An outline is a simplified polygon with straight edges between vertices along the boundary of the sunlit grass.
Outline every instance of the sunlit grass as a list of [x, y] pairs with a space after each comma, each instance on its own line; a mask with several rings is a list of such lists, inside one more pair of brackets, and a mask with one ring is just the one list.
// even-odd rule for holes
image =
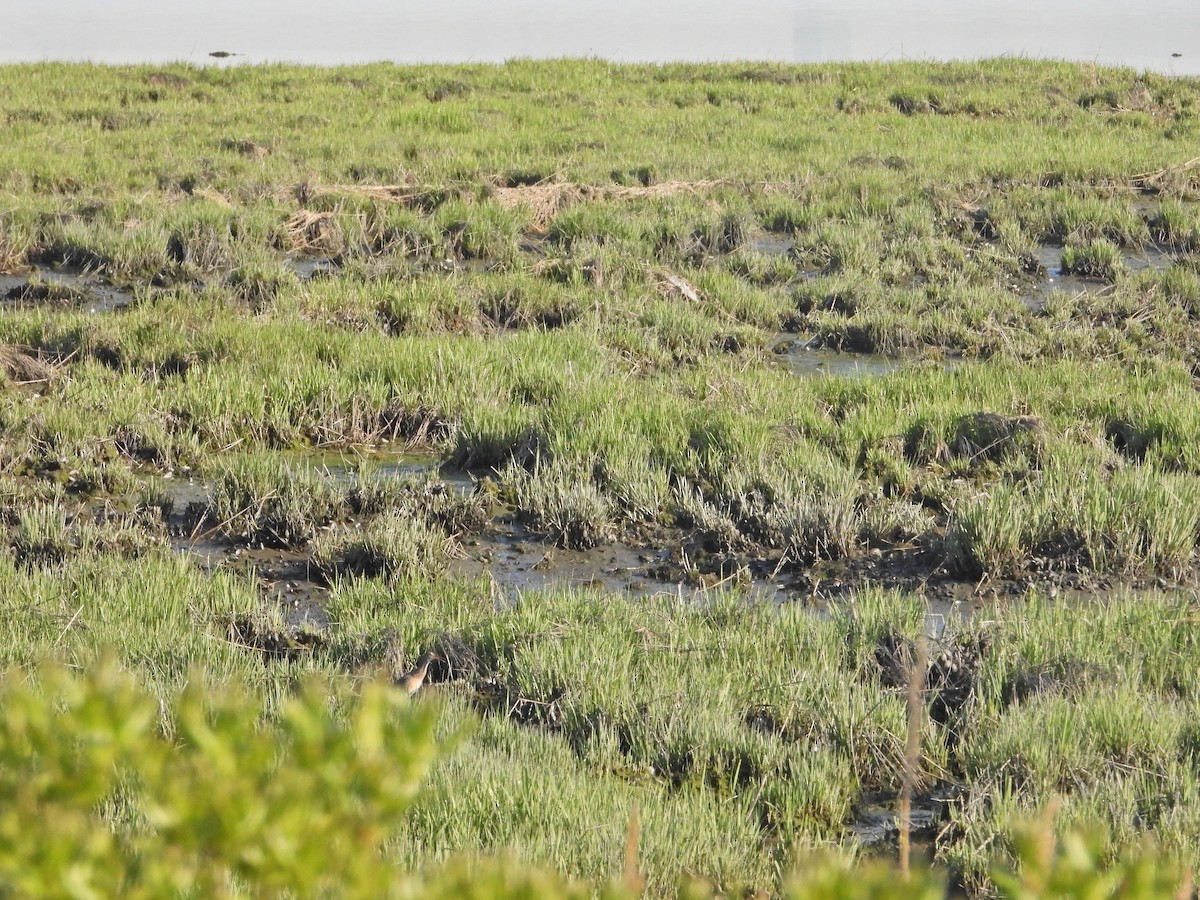
[[[874, 581], [966, 594], [989, 585], [1011, 600], [951, 626], [933, 652], [967, 654], [979, 686], [947, 726], [925, 723], [916, 767], [922, 784], [961, 783], [937, 852], [972, 890], [988, 891], [991, 849], [1012, 856], [1018, 822], [1062, 794], [1061, 824], [1094, 824], [1118, 853], [1148, 830], [1190, 861], [1197, 817], [1193, 579], [1200, 526], [1198, 172], [1192, 163], [1200, 82], [1087, 66], [1009, 59], [974, 64], [627, 66], [576, 60], [448, 67], [0, 67], [0, 272], [14, 279], [0, 300], [0, 435], [0, 579], [8, 665], [26, 667], [49, 655], [86, 669], [107, 648], [162, 697], [202, 669], [214, 684], [249, 679], [273, 716], [306, 670], [345, 680], [409, 665], [428, 649], [466, 646], [481, 668], [431, 687], [447, 701], [446, 731], [463, 731], [393, 843], [399, 860], [415, 868], [452, 854], [507, 850], [597, 885], [617, 874], [632, 807], [642, 810], [642, 864], [651, 894], [670, 894], [681, 875], [700, 875], [727, 892], [778, 890], [796, 849], [835, 845], [850, 853], [865, 793], [898, 791], [908, 724], [902, 692], [879, 654], [925, 632], [926, 595], [882, 590]], [[601, 552], [618, 543], [677, 565], [689, 587], [720, 581], [724, 592], [639, 600], [578, 588], [510, 598], [488, 579], [454, 581], [444, 570], [463, 551], [488, 561], [497, 524], [555, 552]], [[329, 628], [273, 649], [245, 639], [249, 622], [295, 638], [277, 594], [295, 589], [322, 599]], [[1178, 593], [1048, 602], [1043, 593], [1102, 581], [1179, 584]], [[386, 477], [371, 454], [407, 445], [427, 453], [429, 473]], [[880, 375], [786, 362], [841, 356], [879, 354]], [[269, 583], [274, 551], [312, 579], [301, 586]], [[793, 602], [756, 604], [738, 588], [756, 576]], [[176, 510], [164, 482], [195, 478], [196, 507]], [[124, 291], [120, 310], [92, 313], [99, 289]], [[452, 467], [472, 476], [470, 494], [440, 484]], [[335, 474], [319, 464], [328, 450], [358, 459]], [[183, 552], [202, 536], [209, 558]]]

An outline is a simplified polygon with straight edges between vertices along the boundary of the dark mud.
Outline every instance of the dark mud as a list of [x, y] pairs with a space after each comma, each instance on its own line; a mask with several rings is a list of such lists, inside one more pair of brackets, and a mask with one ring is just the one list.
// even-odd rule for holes
[[[154, 478], [148, 485], [150, 493], [161, 503], [173, 551], [188, 556], [206, 573], [222, 570], [243, 574], [256, 580], [266, 608], [279, 614], [279, 623], [285, 633], [319, 632], [329, 628], [330, 622], [325, 610], [330, 589], [319, 579], [308, 552], [248, 546], [231, 541], [217, 534], [206, 521], [211, 486], [200, 478]], [[271, 647], [262, 647], [253, 641], [241, 641], [273, 657], [276, 640], [272, 638]], [[248, 634], [256, 626], [251, 622], [243, 622], [239, 627]]]
[[[850, 833], [859, 843], [882, 850], [894, 846], [898, 840], [900, 831], [900, 799], [894, 792], [872, 792], [862, 795], [857, 806], [855, 820], [850, 826]], [[909, 818], [909, 827], [915, 850], [931, 862], [937, 835], [948, 821], [950, 806], [959, 800], [961, 787], [951, 784], [939, 784], [930, 790], [913, 797]]]
[[203, 522], [209, 499], [209, 486], [201, 480], [180, 478], [155, 479], [151, 486], [155, 494], [170, 501], [164, 512], [172, 549], [193, 559], [202, 570], [211, 573], [219, 569], [243, 574], [256, 579], [266, 606], [281, 613], [283, 627], [292, 632], [325, 630], [331, 624], [324, 608], [329, 594], [328, 587], [320, 582], [306, 552], [248, 547], [235, 544], [204, 529]]
[[[706, 578], [701, 574], [685, 575], [680, 564], [683, 551], [680, 545], [641, 548], [623, 544], [611, 544], [587, 550], [563, 549], [545, 541], [544, 536], [530, 532], [519, 524], [499, 522], [483, 534], [466, 540], [467, 558], [450, 562], [450, 572], [457, 577], [485, 577], [491, 579], [497, 600], [511, 602], [527, 593], [572, 587], [593, 588], [634, 597], [647, 597], [664, 594], [685, 599], [696, 599], [713, 590], [742, 587], [752, 598], [777, 602], [787, 599], [782, 586], [766, 578], [752, 578], [747, 570]], [[680, 577], [672, 577], [674, 568]]]
[[992, 603], [1018, 601], [1034, 591], [1065, 599], [1085, 600], [1120, 590], [1167, 589], [1175, 585], [1160, 576], [1132, 579], [1103, 575], [1046, 554], [1032, 557], [1023, 569], [1003, 578], [969, 578], [949, 568], [944, 550], [934, 541], [885, 549], [877, 548], [832, 560], [821, 560], [791, 576], [789, 587], [799, 597], [808, 596], [813, 603], [829, 604], [851, 600], [860, 589], [871, 586], [917, 594], [927, 598], [932, 611], [968, 616]]
[[[274, 548], [234, 541], [218, 533], [208, 517], [212, 486], [200, 477], [152, 478], [146, 488], [161, 506], [174, 552], [188, 555], [205, 571], [227, 570], [256, 579], [266, 610], [279, 614], [265, 620], [275, 628], [266, 639], [247, 643], [271, 658], [289, 654], [276, 652], [280, 646], [308, 635], [322, 633], [332, 625], [325, 608], [331, 591], [327, 580], [314, 563], [309, 548]], [[460, 472], [439, 473], [440, 460], [433, 454], [386, 448], [361, 448], [352, 454], [341, 451], [295, 451], [284, 454], [291, 465], [315, 468], [349, 496], [367, 479], [429, 478], [432, 486], [465, 494], [475, 489], [472, 477]], [[263, 628], [255, 622], [243, 623], [243, 631]]]
[[[640, 599], [664, 595], [695, 602], [714, 592], [742, 592], [748, 600], [772, 603], [800, 602], [818, 616], [853, 603], [861, 589], [876, 587], [914, 592], [927, 599], [926, 633], [937, 640], [996, 601], [1018, 601], [1033, 591], [1083, 600], [1102, 592], [1130, 586], [1084, 573], [1033, 571], [1022, 577], [976, 583], [947, 570], [945, 556], [936, 545], [870, 550], [797, 568], [780, 557], [778, 550], [755, 553], [712, 552], [703, 538], [680, 529], [658, 529], [629, 543], [612, 543], [586, 550], [564, 549], [510, 517], [499, 516], [477, 532], [458, 536], [465, 554], [445, 562], [448, 575], [459, 579], [482, 578], [491, 581], [493, 602], [499, 606], [518, 602], [529, 594], [569, 588], [588, 588]], [[242, 572], [257, 579], [264, 599], [282, 610], [290, 627], [326, 628], [329, 623], [323, 610], [330, 588], [305, 549], [274, 549], [237, 543], [204, 529], [210, 489], [200, 479], [156, 479], [152, 490], [169, 501], [167, 521], [174, 551], [192, 556], [204, 569]], [[362, 475], [339, 454], [306, 454], [306, 459], [349, 489]], [[374, 472], [434, 476], [436, 461], [429, 457], [395, 453]], [[444, 483], [448, 489], [469, 492], [474, 486], [469, 476], [458, 474]]]
[[[462, 554], [443, 563], [449, 577], [490, 581], [491, 601], [499, 608], [546, 591], [584, 588], [636, 598], [669, 596], [683, 602], [701, 602], [712, 593], [736, 592], [757, 603], [799, 603], [818, 617], [853, 607], [863, 589], [878, 588], [910, 592], [926, 599], [925, 635], [943, 642], [995, 603], [1021, 603], [1033, 592], [1084, 604], [1109, 591], [1139, 587], [1125, 580], [1110, 580], [1051, 558], [1034, 558], [1025, 571], [1004, 579], [974, 581], [951, 569], [937, 536], [896, 547], [875, 547], [835, 559], [819, 559], [800, 566], [777, 550], [749, 548], [736, 552], [716, 550], [703, 535], [679, 528], [656, 527], [626, 535], [626, 540], [585, 550], [563, 549], [501, 507], [456, 531]], [[314, 563], [311, 548], [273, 549], [237, 542], [217, 533], [208, 517], [210, 487], [199, 478], [155, 478], [148, 491], [163, 508], [172, 546], [207, 571], [231, 571], [256, 580], [265, 608], [275, 612], [276, 635], [322, 633], [331, 626], [326, 610], [330, 583]], [[323, 473], [349, 496], [368, 478], [418, 477], [438, 489], [469, 493], [478, 489], [470, 475], [448, 471], [435, 456], [394, 449], [365, 448], [357, 452], [289, 452], [295, 465], [307, 465]], [[1040, 690], [1039, 683], [1014, 687], [1014, 691]], [[368, 522], [362, 514], [353, 514], [348, 521]]]
[[[664, 532], [646, 545], [610, 544], [588, 550], [563, 549], [512, 519], [501, 516], [477, 533], [459, 536], [466, 555], [447, 561], [447, 571], [456, 578], [490, 578], [496, 603], [515, 603], [525, 594], [565, 588], [592, 588], [640, 598], [664, 594], [692, 600], [714, 590], [741, 589], [754, 599], [776, 602], [789, 600], [787, 589], [766, 570], [755, 576], [749, 563], [712, 560], [695, 546], [685, 547], [683, 532]], [[255, 574], [266, 598], [276, 600], [300, 621], [323, 622], [318, 610], [328, 595], [328, 588], [305, 549], [285, 550], [243, 545], [215, 534], [206, 518], [211, 487], [199, 478], [155, 478], [148, 487], [165, 505], [174, 550], [194, 556], [205, 569], [220, 568]], [[339, 451], [288, 451], [289, 463], [315, 469], [348, 494], [368, 479], [426, 477], [433, 486], [465, 494], [475, 491], [476, 481], [464, 472], [449, 470], [430, 454], [372, 449], [349, 454]]]
[[280, 611], [282, 627], [295, 632], [320, 632], [329, 628], [331, 622], [325, 609], [330, 591], [320, 579], [307, 553], [294, 551], [244, 548], [213, 540], [199, 539], [173, 542], [174, 550], [188, 554], [205, 570], [211, 572], [219, 569], [255, 577], [267, 607]]
[[[371, 480], [385, 481], [390, 479], [425, 478], [442, 488], [465, 494], [473, 491], [475, 482], [469, 475], [456, 471], [444, 471], [439, 458], [432, 454], [410, 451], [401, 446], [394, 448], [386, 447], [359, 448], [351, 452], [339, 450], [282, 451], [279, 455], [289, 466], [309, 468], [319, 473], [334, 487], [350, 495], [357, 486]], [[176, 536], [175, 549], [205, 557], [216, 555], [228, 557], [229, 552], [253, 552], [262, 548], [244, 548], [214, 536], [211, 526], [205, 519], [210, 505], [212, 488], [202, 477], [154, 477], [147, 483], [148, 490], [164, 504], [170, 530]], [[285, 554], [273, 564], [287, 563]]]
[[385, 445], [347, 450], [342, 449], [283, 451], [278, 455], [290, 465], [306, 467], [327, 476], [333, 485], [340, 488], [353, 487], [365, 479], [381, 479], [411, 477], [428, 477], [445, 484], [447, 488], [467, 494], [474, 489], [475, 481], [469, 474], [442, 464], [440, 458], [429, 452], [412, 451], [401, 445], [393, 447]]

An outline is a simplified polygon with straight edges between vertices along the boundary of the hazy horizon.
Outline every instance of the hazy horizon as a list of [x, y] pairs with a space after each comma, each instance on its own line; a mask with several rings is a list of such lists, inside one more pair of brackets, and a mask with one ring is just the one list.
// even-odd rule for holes
[[215, 0], [201, 6], [176, 0], [49, 0], [8, 0], [0, 46], [0, 62], [88, 60], [105, 63], [212, 62], [211, 51], [239, 53], [230, 62], [290, 62], [329, 65], [389, 60], [397, 62], [499, 62], [516, 57], [597, 57], [618, 61], [750, 61], [815, 62], [844, 60], [975, 59], [1002, 55], [1083, 60], [1177, 74], [1200, 74], [1200, 3], [1160, 0], [1136, 10], [1117, 0], [1065, 0], [1052, 7], [1016, 0], [972, 6], [941, 0], [839, 3], [835, 0], [764, 0], [737, 11], [711, 0], [668, 0], [652, 4], [580, 0], [567, 6], [545, 0], [444, 0], [350, 0], [335, 10], [324, 0], [296, 0], [286, 5], [268, 0]]

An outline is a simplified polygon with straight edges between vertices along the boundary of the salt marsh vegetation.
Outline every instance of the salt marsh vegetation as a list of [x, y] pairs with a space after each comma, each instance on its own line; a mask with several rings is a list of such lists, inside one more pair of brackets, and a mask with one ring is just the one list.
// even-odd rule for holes
[[[503, 854], [598, 890], [630, 875], [655, 897], [695, 878], [726, 894], [805, 892], [788, 874], [817, 850], [841, 854], [818, 869], [832, 886], [851, 858], [867, 892], [878, 872], [869, 856], [894, 854], [901, 794], [916, 795], [936, 894], [948, 883], [977, 897], [1012, 891], [1014, 860], [1038, 878], [1027, 823], [1041, 821], [1049, 860], [1057, 832], [1087, 831], [1086, 858], [1137, 868], [1130, 854], [1195, 867], [1200, 811], [1196, 615], [1200, 496], [1200, 182], [1200, 82], [1128, 71], [1008, 58], [971, 64], [636, 66], [579, 60], [448, 67], [106, 67], [50, 64], [0, 67], [0, 604], [9, 687], [48, 658], [85, 671], [110, 666], [161, 703], [164, 740], [198, 727], [186, 684], [237, 685], [266, 733], [296, 721], [300, 681], [335, 685], [334, 724], [353, 722], [361, 686], [438, 652], [418, 701], [441, 712], [400, 716], [415, 741], [443, 741], [418, 793], [396, 791], [379, 857], [456, 885], [447, 857]], [[647, 587], [614, 594], [585, 578], [515, 595], [497, 588], [503, 542], [537, 544], [542, 568], [618, 547]], [[105, 821], [123, 829], [147, 812], [113, 786]], [[279, 598], [302, 593], [321, 608], [317, 618], [292, 615]], [[914, 683], [926, 702], [915, 733], [906, 698]], [[254, 869], [232, 865], [229, 884], [262, 885]], [[422, 462], [384, 471], [403, 449]], [[863, 821], [885, 809], [868, 847]], [[455, 575], [465, 558], [483, 575]]]

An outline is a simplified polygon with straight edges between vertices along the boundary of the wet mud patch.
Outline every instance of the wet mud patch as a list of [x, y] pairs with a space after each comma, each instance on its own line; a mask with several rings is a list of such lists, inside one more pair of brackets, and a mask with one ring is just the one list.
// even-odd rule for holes
[[1125, 253], [1122, 258], [1125, 265], [1130, 271], [1135, 272], [1147, 270], [1159, 272], [1168, 270], [1175, 262], [1175, 258], [1169, 249], [1157, 246], [1148, 246], [1139, 252], [1131, 253]]
[[[325, 609], [330, 592], [328, 586], [318, 578], [307, 555], [302, 553], [272, 550], [256, 550], [234, 547], [228, 547], [206, 556], [207, 565], [254, 576], [259, 584], [261, 593], [268, 606], [279, 611], [284, 626], [289, 629], [322, 632], [330, 626], [330, 620]], [[194, 556], [207, 549], [193, 545], [189, 550]]]
[[[894, 792], [869, 792], [862, 795], [856, 805], [854, 821], [849, 825], [849, 832], [861, 845], [884, 852], [892, 850], [899, 843], [900, 827], [900, 800]], [[910, 837], [918, 854], [932, 861], [938, 837], [943, 829], [950, 821], [950, 810], [956, 803], [960, 803], [963, 791], [958, 784], [942, 783], [913, 796], [909, 819]]]
[[817, 607], [829, 607], [851, 601], [863, 588], [878, 588], [920, 595], [928, 602], [931, 619], [930, 635], [939, 633], [932, 627], [934, 620], [968, 619], [991, 604], [999, 602], [1019, 602], [1033, 592], [1083, 601], [1125, 589], [1141, 589], [1149, 586], [1170, 587], [1161, 579], [1153, 579], [1148, 583], [1098, 574], [1076, 560], [1076, 547], [1043, 546], [1035, 549], [1024, 568], [1004, 578], [974, 579], [953, 570], [940, 534], [934, 533], [930, 538], [891, 548], [876, 548], [836, 559], [820, 560], [789, 575], [784, 585], [790, 597]]
[[306, 622], [295, 624], [280, 615], [278, 610], [268, 606], [254, 612], [235, 616], [227, 622], [227, 639], [237, 647], [260, 654], [265, 662], [277, 660], [292, 660], [320, 649], [325, 643], [321, 628]]
[[[489, 580], [494, 603], [512, 605], [529, 594], [585, 588], [636, 598], [670, 595], [684, 601], [699, 601], [714, 592], [734, 592], [761, 603], [799, 602], [819, 613], [851, 600], [864, 588], [880, 588], [917, 593], [928, 602], [928, 634], [940, 637], [948, 622], [965, 620], [991, 601], [1020, 599], [1031, 591], [1095, 593], [1114, 589], [1114, 583], [1090, 570], [1074, 546], [1036, 546], [1026, 564], [1006, 577], [977, 582], [952, 566], [942, 526], [934, 524], [926, 534], [900, 543], [854, 547], [843, 555], [802, 560], [754, 542], [732, 549], [702, 530], [660, 526], [631, 532], [586, 549], [567, 549], [499, 505], [494, 494], [463, 473], [449, 473], [443, 482], [433, 456], [396, 453], [362, 459], [339, 453], [296, 453], [302, 464], [317, 469], [336, 509], [332, 523], [312, 529], [312, 541], [272, 548], [223, 526], [212, 510], [212, 485], [182, 478], [156, 480], [146, 494], [162, 512], [177, 551], [199, 557], [202, 565], [257, 573], [264, 592], [301, 619], [324, 604], [330, 582], [350, 573], [387, 578], [401, 572], [441, 572], [452, 578]], [[1027, 417], [1000, 417], [968, 415], [934, 448], [911, 446], [909, 455], [929, 451], [939, 459], [968, 458], [991, 466], [1016, 454], [1039, 458], [1042, 433], [1039, 422]], [[415, 561], [392, 550], [416, 547], [428, 550]], [[406, 517], [426, 523], [422, 529], [405, 528]], [[377, 552], [367, 560], [358, 545]], [[374, 565], [380, 552], [388, 565]]]
[[823, 348], [814, 345], [813, 341], [790, 340], [776, 345], [774, 351], [779, 361], [798, 377], [836, 377], [859, 378], [886, 375], [899, 370], [906, 365], [906, 360], [875, 353], [855, 353]]
[[279, 455], [289, 464], [306, 468], [329, 478], [333, 485], [342, 488], [354, 488], [363, 486], [370, 481], [406, 478], [428, 478], [445, 485], [446, 489], [464, 493], [472, 492], [475, 483], [470, 475], [443, 464], [442, 459], [433, 453], [410, 450], [403, 447], [372, 446], [349, 449], [321, 449], [284, 451]]
[[113, 312], [129, 305], [136, 299], [132, 293], [115, 287], [99, 278], [85, 274], [76, 274], [39, 268], [26, 275], [0, 275], [0, 296], [5, 306], [26, 309], [43, 307], [69, 309], [98, 314]]
[[474, 523], [482, 513], [483, 501], [471, 503], [474, 482], [465, 474], [447, 472], [447, 481], [437, 477], [441, 460], [431, 454], [365, 449], [353, 454], [337, 451], [279, 451], [267, 462], [260, 455], [226, 456], [221, 467], [203, 483], [156, 478], [148, 488], [168, 514], [184, 516], [174, 523], [179, 530], [194, 534], [204, 532], [244, 546], [298, 549], [308, 545], [322, 530], [356, 518], [390, 511], [411, 513], [440, 523], [450, 531]]
[[1060, 292], [1075, 296], [1104, 290], [1108, 287], [1104, 281], [1065, 273], [1062, 264], [1062, 247], [1040, 245], [1035, 256], [1024, 259], [1024, 265], [1032, 280], [1032, 285], [1020, 295], [1027, 308], [1039, 313], [1045, 306], [1050, 293]]
[[[219, 484], [197, 478], [153, 478], [144, 490], [147, 506], [155, 507], [170, 536], [172, 550], [191, 557], [203, 571], [228, 571], [254, 578], [272, 619], [275, 638], [244, 642], [273, 656], [280, 645], [277, 634], [296, 636], [327, 631], [331, 624], [326, 610], [331, 578], [340, 571], [336, 565], [322, 565], [324, 544], [335, 545], [340, 535], [368, 535], [374, 523], [408, 512], [451, 533], [456, 529], [481, 526], [484, 503], [471, 495], [474, 484], [467, 475], [457, 476], [449, 483], [430, 478], [439, 461], [430, 454], [364, 451], [352, 457], [338, 453], [297, 453], [296, 465], [318, 471], [326, 491], [334, 521], [325, 525], [312, 522], [312, 539], [299, 541], [262, 539], [279, 533], [279, 527], [249, 534], [218, 516], [214, 503]], [[437, 544], [451, 539], [442, 534]]]
[[791, 254], [795, 247], [795, 240], [787, 235], [769, 232], [751, 235], [746, 243], [750, 250], [769, 256], [785, 256]]
[[586, 550], [562, 549], [518, 523], [500, 520], [481, 534], [465, 540], [466, 557], [450, 563], [450, 574], [462, 578], [489, 577], [496, 595], [504, 602], [515, 602], [526, 594], [568, 588], [592, 588], [633, 597], [647, 597], [666, 594], [685, 599], [698, 599], [708, 591], [741, 588], [755, 599], [777, 602], [787, 599], [780, 586], [767, 577], [755, 577], [747, 566], [741, 563], [726, 571], [693, 561], [676, 535], [643, 547], [626, 544], [605, 544]]
[[324, 632], [331, 624], [325, 609], [330, 589], [317, 576], [307, 551], [244, 546], [221, 535], [209, 520], [212, 485], [199, 479], [159, 478], [152, 481], [147, 493], [150, 504], [157, 507], [169, 533], [172, 550], [191, 559], [203, 571], [210, 574], [218, 570], [229, 571], [254, 577], [264, 602], [263, 608], [240, 626], [243, 639], [235, 642], [261, 651], [270, 658], [288, 654], [276, 652], [290, 641], [301, 640], [301, 634]]
[[777, 336], [771, 345], [771, 349], [779, 363], [785, 366], [794, 374], [802, 378], [825, 377], [865, 378], [887, 375], [913, 365], [936, 365], [947, 371], [955, 369], [960, 363], [959, 359], [937, 358], [922, 356], [892, 356], [865, 349], [854, 349], [854, 340], [847, 341], [851, 349], [827, 347], [815, 336], [800, 336], [784, 333]]
[[[325, 608], [331, 591], [314, 568], [307, 552], [238, 546], [227, 541], [203, 535], [179, 533], [178, 529], [186, 515], [171, 519], [172, 551], [190, 557], [200, 569], [210, 574], [218, 570], [236, 573], [254, 578], [264, 602], [263, 608], [252, 617], [254, 627], [297, 638], [303, 634], [320, 635], [332, 625]], [[262, 650], [256, 642], [243, 642]]]
[[288, 256], [283, 261], [284, 267], [292, 272], [301, 282], [318, 280], [337, 276], [341, 269], [340, 260], [336, 258], [315, 256]]
[[902, 545], [861, 549], [839, 557], [800, 561], [786, 557], [783, 551], [754, 545], [738, 550], [723, 549], [704, 532], [674, 528], [658, 528], [584, 550], [564, 549], [517, 520], [500, 517], [479, 531], [460, 537], [465, 556], [448, 561], [447, 572], [453, 578], [491, 580], [493, 601], [499, 604], [516, 603], [529, 594], [584, 587], [633, 598], [668, 596], [697, 603], [714, 593], [734, 592], [755, 603], [801, 603], [819, 616], [850, 602], [864, 589], [897, 590], [922, 596], [927, 604], [926, 634], [942, 639], [950, 626], [970, 619], [993, 602], [1018, 602], [1033, 591], [1082, 599], [1132, 585], [1125, 581], [1113, 582], [1081, 566], [1070, 566], [1072, 548], [1040, 547], [1025, 569], [1009, 577], [976, 581], [951, 568], [943, 537], [936, 529], [923, 538]]
[[[1027, 307], [1036, 312], [1043, 310], [1050, 293], [1059, 292], [1075, 297], [1103, 292], [1111, 289], [1111, 281], [1084, 265], [1073, 268], [1064, 263], [1064, 247], [1053, 245], [1039, 245], [1035, 254], [1024, 258], [1023, 265], [1033, 283], [1021, 293], [1021, 298]], [[1175, 258], [1167, 247], [1151, 245], [1139, 250], [1122, 249], [1118, 253], [1119, 266], [1132, 273], [1145, 271], [1162, 272], [1170, 268]]]

